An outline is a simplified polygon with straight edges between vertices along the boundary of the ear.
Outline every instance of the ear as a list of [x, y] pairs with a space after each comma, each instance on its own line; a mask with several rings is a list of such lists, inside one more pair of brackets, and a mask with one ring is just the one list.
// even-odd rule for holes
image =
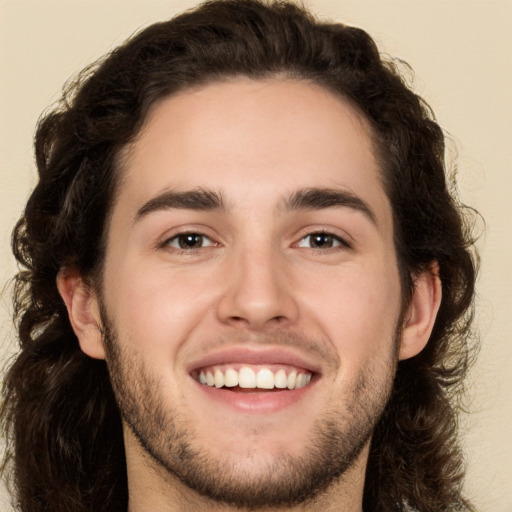
[[433, 262], [429, 267], [413, 278], [414, 287], [412, 296], [405, 319], [402, 334], [402, 338], [399, 355], [400, 360], [407, 359], [419, 354], [425, 347], [430, 337], [441, 302], [442, 294], [442, 288], [441, 281], [439, 277], [439, 267], [437, 262]]
[[79, 273], [76, 269], [65, 268], [61, 268], [57, 276], [57, 288], [67, 308], [68, 313], [71, 325], [78, 339], [82, 351], [86, 354], [93, 358], [100, 359], [104, 359], [105, 355], [103, 346], [101, 321], [96, 294]]

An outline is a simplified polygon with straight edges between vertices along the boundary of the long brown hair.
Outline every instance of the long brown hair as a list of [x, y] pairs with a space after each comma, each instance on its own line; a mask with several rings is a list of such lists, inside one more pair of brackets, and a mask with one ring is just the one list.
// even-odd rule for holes
[[213, 0], [166, 22], [154, 24], [120, 46], [102, 61], [84, 71], [66, 91], [59, 106], [40, 121], [35, 140], [39, 181], [13, 234], [13, 250], [21, 268], [15, 279], [14, 305], [20, 348], [5, 377], [1, 418], [7, 444], [4, 472], [10, 480], [15, 505], [23, 512], [115, 511], [127, 509], [127, 484], [120, 418], [104, 361], [91, 360], [81, 352], [55, 282], [60, 267], [72, 266], [91, 279], [101, 273], [105, 247], [105, 229], [116, 188], [118, 152], [136, 136], [150, 107], [156, 100], [187, 87], [239, 75], [255, 78], [282, 75], [318, 84], [350, 101], [372, 125], [386, 190], [393, 208], [396, 246], [405, 300], [410, 297], [415, 274], [437, 261], [443, 288], [442, 304], [428, 346], [417, 356], [399, 363], [391, 400], [373, 435], [364, 494], [364, 510], [433, 512], [472, 509], [460, 492], [464, 472], [457, 437], [457, 411], [462, 383], [472, 357], [471, 327], [476, 264], [466, 210], [449, 191], [444, 162], [444, 136], [426, 103], [409, 89], [394, 63], [382, 59], [371, 37], [362, 30], [337, 23], [323, 23], [293, 3], [249, 0]]

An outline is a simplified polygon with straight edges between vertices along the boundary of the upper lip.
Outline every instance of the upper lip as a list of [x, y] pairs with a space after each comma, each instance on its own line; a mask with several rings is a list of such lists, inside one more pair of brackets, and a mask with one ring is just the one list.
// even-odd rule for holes
[[321, 367], [320, 363], [314, 358], [307, 357], [287, 348], [276, 347], [246, 346], [233, 346], [216, 350], [192, 362], [188, 366], [189, 374], [201, 368], [215, 365], [235, 363], [252, 365], [281, 364], [301, 368], [309, 371], [313, 373], [320, 373]]

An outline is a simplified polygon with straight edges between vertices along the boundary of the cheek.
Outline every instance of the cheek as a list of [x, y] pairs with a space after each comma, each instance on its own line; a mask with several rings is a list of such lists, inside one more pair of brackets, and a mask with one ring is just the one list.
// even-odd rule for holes
[[361, 364], [370, 358], [387, 355], [393, 345], [396, 326], [400, 310], [400, 288], [396, 270], [384, 269], [378, 261], [373, 264], [356, 267], [346, 267], [330, 271], [324, 275], [317, 275], [314, 283], [303, 281], [301, 286], [296, 288], [302, 297], [301, 303], [306, 314], [315, 324], [316, 329], [334, 344], [341, 358]]
[[110, 279], [105, 289], [110, 291], [107, 300], [108, 309], [115, 321], [119, 334], [124, 343], [136, 343], [139, 347], [144, 346], [145, 350], [168, 353], [178, 348], [202, 320], [211, 308], [211, 287], [205, 286], [204, 276], [184, 271], [170, 271], [164, 266], [145, 266], [138, 262], [131, 264], [125, 262], [110, 273]]

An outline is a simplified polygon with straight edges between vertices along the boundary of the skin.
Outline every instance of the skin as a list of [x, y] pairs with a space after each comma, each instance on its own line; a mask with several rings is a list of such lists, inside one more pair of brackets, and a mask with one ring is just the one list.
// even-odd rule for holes
[[[363, 445], [341, 477], [334, 478], [306, 505], [296, 504], [293, 510], [328, 510], [361, 511], [368, 436], [386, 403], [397, 359], [415, 356], [427, 343], [441, 298], [441, 287], [434, 268], [415, 277], [415, 290], [406, 311], [401, 310], [401, 290], [393, 238], [392, 210], [382, 184], [369, 128], [361, 114], [344, 100], [312, 84], [278, 79], [261, 81], [238, 79], [187, 90], [155, 104], [138, 138], [122, 153], [122, 178], [110, 220], [101, 296], [73, 269], [63, 269], [57, 280], [83, 351], [94, 358], [106, 358], [118, 380], [113, 385], [122, 404], [129, 406], [130, 396], [139, 400], [136, 413], [126, 413], [124, 420], [131, 512], [146, 510], [233, 510], [228, 503], [214, 502], [185, 486], [164, 465], [175, 464], [176, 454], [166, 450], [165, 432], [151, 431], [156, 437], [151, 456], [134, 433], [133, 423], [155, 410], [148, 404], [155, 398], [166, 420], [173, 414], [174, 425], [183, 425], [193, 450], [206, 456], [221, 478], [250, 481], [269, 474], [269, 469], [283, 454], [293, 460], [306, 457], [319, 426], [333, 420], [340, 432], [353, 433]], [[265, 352], [276, 349], [301, 358], [315, 373], [314, 381], [294, 402], [265, 410], [253, 404], [223, 403], [204, 391], [189, 373], [202, 359], [234, 349]], [[223, 208], [205, 209], [161, 206], [155, 199], [170, 191], [179, 193], [201, 189], [222, 197]], [[355, 204], [308, 208], [290, 204], [291, 196], [313, 188], [340, 192], [360, 201]], [[177, 234], [202, 233], [204, 245], [192, 250], [179, 248]], [[310, 234], [325, 233], [333, 247], [314, 247]], [[111, 348], [101, 336], [100, 327], [112, 330]], [[285, 466], [274, 469], [278, 478], [287, 476]]]

